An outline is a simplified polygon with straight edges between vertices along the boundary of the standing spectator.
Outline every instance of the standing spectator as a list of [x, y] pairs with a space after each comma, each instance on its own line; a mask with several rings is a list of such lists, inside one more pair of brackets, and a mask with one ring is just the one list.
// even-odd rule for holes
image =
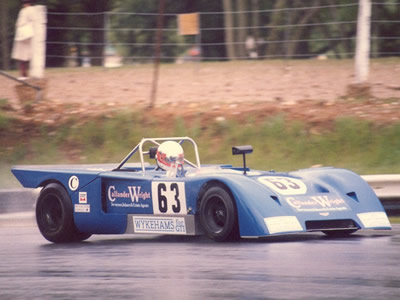
[[14, 41], [12, 53], [12, 58], [19, 61], [19, 65], [20, 75], [19, 79], [23, 80], [27, 79], [28, 75], [29, 62], [32, 57], [32, 38], [34, 34], [33, 22], [34, 14], [34, 10], [32, 6], [35, 0], [22, 0], [22, 9], [20, 10], [16, 24], [16, 28]]

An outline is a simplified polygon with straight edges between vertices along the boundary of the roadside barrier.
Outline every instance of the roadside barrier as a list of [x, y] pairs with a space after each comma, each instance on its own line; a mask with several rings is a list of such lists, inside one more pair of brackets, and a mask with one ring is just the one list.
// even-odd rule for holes
[[[400, 216], [400, 174], [392, 174], [390, 175], [363, 175], [362, 178], [371, 186], [382, 203], [386, 211], [389, 216]], [[40, 189], [17, 189], [13, 190], [0, 190], [0, 214], [33, 211], [36, 200]]]
[[363, 175], [362, 178], [371, 186], [378, 197], [382, 203], [386, 211], [389, 216], [400, 216], [400, 174], [386, 174], [382, 175]]
[[363, 175], [362, 178], [372, 187], [379, 199], [396, 198], [400, 198], [400, 174], [389, 174], [387, 175]]
[[8, 190], [0, 190], [0, 214], [5, 214], [25, 212], [34, 210], [34, 206], [40, 190], [38, 189], [10, 189]]

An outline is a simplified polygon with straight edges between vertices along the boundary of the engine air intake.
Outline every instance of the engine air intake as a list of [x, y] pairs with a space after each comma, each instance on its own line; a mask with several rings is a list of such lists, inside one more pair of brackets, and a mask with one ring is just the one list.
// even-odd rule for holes
[[308, 231], [315, 231], [338, 229], [338, 230], [343, 229], [358, 229], [357, 225], [353, 220], [349, 219], [346, 219], [342, 220], [328, 220], [306, 221], [305, 223], [307, 232]]

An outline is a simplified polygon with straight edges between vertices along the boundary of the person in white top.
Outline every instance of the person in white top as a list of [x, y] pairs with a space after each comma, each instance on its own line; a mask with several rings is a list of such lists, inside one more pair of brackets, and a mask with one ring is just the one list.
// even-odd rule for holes
[[32, 57], [32, 38], [34, 34], [33, 19], [34, 21], [34, 10], [32, 6], [35, 1], [33, 0], [22, 0], [22, 4], [23, 6], [19, 13], [18, 18], [16, 23], [16, 27], [13, 47], [12, 54], [12, 58], [19, 61], [20, 79], [22, 80], [27, 79], [28, 75], [29, 62]]

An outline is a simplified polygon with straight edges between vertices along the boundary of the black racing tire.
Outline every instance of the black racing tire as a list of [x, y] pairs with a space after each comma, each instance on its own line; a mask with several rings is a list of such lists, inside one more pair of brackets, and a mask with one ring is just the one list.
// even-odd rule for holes
[[321, 231], [329, 237], [346, 237], [359, 230], [357, 229], [344, 229], [340, 230], [329, 230]]
[[200, 200], [200, 222], [207, 236], [213, 240], [219, 242], [229, 240], [237, 239], [239, 235], [237, 216], [236, 207], [233, 199], [229, 192], [223, 187], [219, 185], [213, 185], [205, 191]]
[[44, 238], [53, 243], [60, 243], [77, 242], [85, 240], [89, 238], [92, 234], [82, 233], [76, 228], [73, 217], [73, 207], [71, 199], [65, 189], [59, 183], [50, 183], [43, 188], [38, 198], [36, 205], [36, 220], [40, 231]]

